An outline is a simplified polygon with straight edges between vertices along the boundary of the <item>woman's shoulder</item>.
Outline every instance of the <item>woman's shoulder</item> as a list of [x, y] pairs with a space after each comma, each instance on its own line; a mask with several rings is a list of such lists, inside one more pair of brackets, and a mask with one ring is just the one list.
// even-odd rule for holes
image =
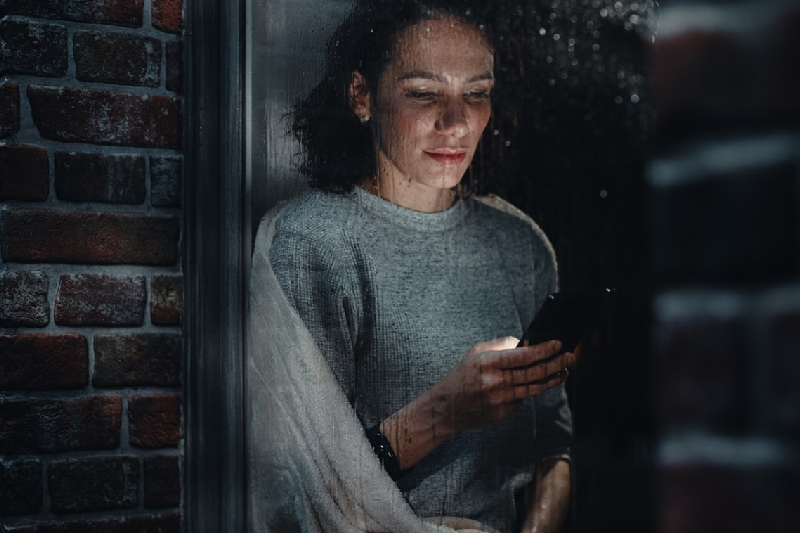
[[513, 234], [519, 238], [537, 240], [552, 253], [552, 245], [544, 232], [536, 222], [524, 212], [507, 201], [495, 195], [486, 196], [474, 196], [475, 211], [483, 218], [487, 219], [487, 223], [496, 228], [502, 233]]
[[311, 237], [318, 235], [325, 235], [332, 236], [337, 227], [343, 227], [351, 217], [354, 206], [353, 202], [348, 194], [333, 193], [317, 190], [310, 190], [291, 200], [275, 208], [272, 215], [275, 219], [275, 226], [276, 234], [283, 233], [294, 233]]
[[259, 234], [270, 235], [265, 242], [272, 243], [267, 247], [272, 248], [312, 247], [322, 250], [337, 249], [348, 241], [348, 236], [353, 234], [352, 227], [358, 220], [357, 206], [353, 202], [352, 195], [333, 193], [317, 190], [310, 190], [273, 208], [263, 218], [259, 228]]

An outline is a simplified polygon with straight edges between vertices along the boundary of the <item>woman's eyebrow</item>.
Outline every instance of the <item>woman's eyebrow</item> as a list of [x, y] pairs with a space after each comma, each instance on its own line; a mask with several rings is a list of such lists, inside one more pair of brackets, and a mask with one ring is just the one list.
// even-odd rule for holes
[[[444, 76], [430, 72], [424, 71], [412, 71], [398, 76], [397, 81], [401, 81], [409, 79], [426, 79], [443, 83], [447, 83], [448, 79]], [[493, 72], [486, 72], [471, 77], [466, 81], [469, 83], [484, 80], [494, 80]]]
[[421, 71], [413, 71], [400, 75], [397, 79], [397, 81], [401, 81], [409, 79], [427, 79], [439, 82], [446, 83], [447, 79], [443, 76], [431, 72]]
[[485, 80], [494, 80], [494, 76], [492, 72], [485, 72], [485, 73], [477, 75], [472, 77], [467, 80], [468, 83]]

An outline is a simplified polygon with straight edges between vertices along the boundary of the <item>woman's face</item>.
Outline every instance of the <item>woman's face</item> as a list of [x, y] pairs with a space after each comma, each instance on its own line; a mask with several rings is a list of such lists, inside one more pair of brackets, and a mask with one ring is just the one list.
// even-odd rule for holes
[[493, 70], [493, 55], [484, 38], [477, 29], [454, 18], [442, 18], [422, 22], [408, 28], [398, 35], [391, 62], [379, 78], [377, 92], [368, 104], [378, 156], [379, 179], [413, 189], [418, 194], [440, 194], [458, 184], [471, 162], [480, 138], [491, 114], [490, 93], [494, 83]]

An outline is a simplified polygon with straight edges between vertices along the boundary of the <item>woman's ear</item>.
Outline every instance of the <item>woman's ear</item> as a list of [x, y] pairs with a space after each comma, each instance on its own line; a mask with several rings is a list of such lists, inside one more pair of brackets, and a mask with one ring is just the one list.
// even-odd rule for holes
[[349, 88], [349, 103], [352, 110], [356, 116], [360, 119], [363, 124], [370, 120], [371, 113], [371, 108], [370, 95], [366, 80], [362, 74], [357, 71], [353, 71]]

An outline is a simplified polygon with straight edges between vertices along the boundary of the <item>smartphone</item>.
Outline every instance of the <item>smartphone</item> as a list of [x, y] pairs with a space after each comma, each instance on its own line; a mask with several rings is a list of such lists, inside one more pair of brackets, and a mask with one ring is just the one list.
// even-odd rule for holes
[[549, 294], [524, 334], [518, 346], [538, 344], [550, 340], [558, 340], [562, 342], [562, 352], [574, 351], [581, 340], [592, 333], [608, 317], [612, 310], [616, 294], [616, 289], [608, 288], [597, 291], [574, 293], [555, 293]]

